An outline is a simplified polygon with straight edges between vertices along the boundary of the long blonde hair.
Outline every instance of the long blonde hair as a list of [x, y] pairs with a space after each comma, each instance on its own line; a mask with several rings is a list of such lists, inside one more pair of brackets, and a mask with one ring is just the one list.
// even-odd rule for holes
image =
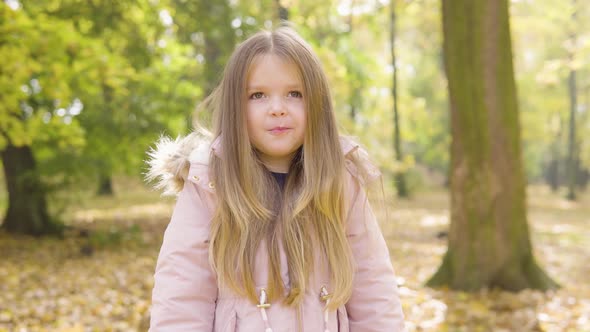
[[[254, 302], [258, 301], [253, 277], [256, 253], [260, 243], [266, 240], [269, 256], [268, 296], [271, 301], [284, 296], [285, 292], [280, 272], [280, 244], [285, 248], [291, 286], [284, 300], [289, 305], [299, 305], [308, 287], [308, 281], [313, 269], [315, 253], [321, 253], [329, 265], [332, 294], [329, 307], [333, 309], [347, 302], [352, 291], [353, 267], [352, 255], [345, 233], [344, 206], [345, 167], [328, 82], [319, 60], [310, 47], [293, 29], [283, 26], [271, 32], [265, 31], [257, 33], [238, 46], [227, 63], [221, 82], [205, 103], [214, 111], [214, 137], [220, 137], [222, 146], [218, 154], [211, 154], [211, 174], [219, 201], [211, 225], [210, 258], [220, 283]], [[306, 125], [304, 142], [291, 163], [283, 193], [260, 160], [248, 137], [245, 115], [246, 87], [249, 72], [255, 58], [266, 54], [273, 54], [293, 63], [298, 68], [303, 84], [306, 112]]]

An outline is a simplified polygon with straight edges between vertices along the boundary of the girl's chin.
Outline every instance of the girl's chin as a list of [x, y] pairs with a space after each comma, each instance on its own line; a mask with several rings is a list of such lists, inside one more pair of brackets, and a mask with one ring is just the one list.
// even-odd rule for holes
[[296, 151], [297, 151], [298, 147], [287, 147], [289, 148], [273, 149], [262, 149], [264, 150], [258, 149], [258, 150], [261, 155], [262, 158], [273, 159], [273, 160], [282, 159], [291, 159]]

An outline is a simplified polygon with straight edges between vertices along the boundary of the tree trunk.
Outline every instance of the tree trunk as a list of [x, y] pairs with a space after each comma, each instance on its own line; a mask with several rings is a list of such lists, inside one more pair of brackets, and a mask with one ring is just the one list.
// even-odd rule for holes
[[568, 154], [567, 177], [568, 190], [567, 199], [570, 200], [576, 200], [576, 185], [577, 181], [576, 179], [578, 171], [576, 163], [577, 156], [576, 139], [576, 117], [577, 99], [576, 76], [576, 72], [573, 68], [569, 73], [568, 87], [570, 103], [569, 135], [568, 140]]
[[585, 191], [587, 187], [590, 180], [590, 170], [588, 169], [583, 168], [579, 167], [578, 171], [577, 182], [578, 187], [580, 191]]
[[[357, 116], [362, 109], [362, 90], [364, 87], [364, 74], [359, 72], [357, 68], [357, 61], [352, 54], [346, 61], [345, 64], [348, 74], [348, 85], [349, 89], [348, 98], [348, 103], [350, 107], [349, 117], [354, 124], [357, 120]], [[345, 34], [342, 34], [342, 38], [346, 38], [348, 43], [352, 44], [354, 25], [354, 9], [356, 5], [356, 0], [351, 0], [349, 7], [349, 14], [347, 19], [349, 28]]]
[[[396, 34], [396, 12], [395, 8], [396, 0], [390, 0], [390, 31], [391, 41], [390, 45], [391, 49], [392, 65], [393, 68], [392, 83], [393, 111], [394, 115], [394, 143], [396, 160], [401, 164], [403, 161], [403, 155], [401, 147], [401, 138], [399, 117], [397, 87], [398, 89], [397, 78], [397, 65], [395, 48]], [[405, 176], [405, 171], [398, 171], [395, 176], [395, 185], [397, 193], [399, 197], [408, 197], [409, 195], [407, 188]]]
[[[349, 116], [353, 123], [356, 121], [357, 114], [359, 101], [361, 100], [361, 96], [360, 89], [357, 89], [355, 79], [349, 79], [349, 98], [348, 102], [350, 106]], [[346, 34], [346, 38], [352, 41], [353, 25], [353, 11], [355, 4], [355, 0], [352, 0], [349, 7], [350, 11], [348, 18], [348, 24], [349, 28]], [[347, 60], [347, 71], [352, 72], [350, 63]]]
[[61, 225], [52, 221], [48, 213], [44, 187], [41, 182], [32, 151], [29, 146], [17, 147], [8, 145], [1, 153], [9, 200], [7, 212], [2, 227], [6, 232], [32, 235], [36, 236], [50, 234], [55, 234], [61, 232]]
[[551, 190], [551, 191], [555, 193], [559, 188], [559, 159], [553, 157], [547, 166], [546, 173], [546, 180], [550, 186]]
[[112, 184], [112, 177], [109, 175], [104, 174], [100, 174], [99, 179], [99, 185], [98, 189], [97, 194], [101, 196], [111, 196], [115, 193], [114, 192]]
[[[235, 30], [230, 26], [233, 18], [232, 9], [227, 1], [202, 1], [202, 5], [197, 7], [197, 9], [205, 9], [210, 12], [216, 14], [211, 16], [211, 21], [206, 22], [210, 25], [208, 33], [204, 34], [205, 47], [204, 52], [205, 63], [202, 74], [203, 78], [203, 88], [204, 96], [209, 96], [219, 83], [227, 60], [231, 53], [235, 44]], [[205, 128], [210, 127], [212, 119], [210, 112], [201, 112], [198, 116], [198, 122]], [[195, 128], [195, 117], [190, 115], [187, 119], [187, 124], [189, 129]], [[189, 28], [198, 29], [204, 29], [207, 25], [201, 26], [197, 24], [193, 26]]]
[[560, 152], [560, 144], [562, 140], [561, 125], [560, 124], [556, 134], [554, 140], [551, 144], [550, 151], [550, 160], [546, 168], [545, 175], [546, 182], [550, 185], [552, 192], [556, 193], [561, 185], [562, 180], [561, 179], [562, 168], [561, 165], [563, 159]]
[[547, 289], [557, 286], [536, 263], [532, 251], [526, 213], [525, 177], [522, 162], [518, 111], [512, 57], [507, 0], [443, 0], [443, 20], [445, 67], [448, 80], [451, 109], [451, 221], [447, 252], [439, 269], [427, 284], [431, 286], [448, 286], [454, 289], [475, 290], [486, 287], [495, 287], [515, 291], [526, 288]]
[[280, 22], [287, 21], [288, 21], [289, 17], [289, 13], [288, 8], [287, 8], [282, 5], [280, 0], [275, 0], [275, 2], [278, 8], [278, 14], [279, 20]]

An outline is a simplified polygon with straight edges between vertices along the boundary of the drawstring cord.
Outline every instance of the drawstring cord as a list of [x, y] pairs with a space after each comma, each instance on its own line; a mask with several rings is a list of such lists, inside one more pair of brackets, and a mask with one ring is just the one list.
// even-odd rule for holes
[[266, 313], [266, 309], [270, 307], [272, 305], [269, 303], [267, 303], [267, 296], [266, 291], [263, 287], [260, 291], [260, 295], [259, 304], [256, 306], [260, 309], [262, 320], [264, 321], [265, 327], [265, 332], [273, 332], [268, 321], [268, 318]]
[[325, 302], [324, 313], [324, 332], [330, 332], [328, 327], [329, 325], [329, 317], [328, 306], [330, 302], [330, 296], [331, 296], [328, 292], [325, 285], [321, 287], [320, 295], [320, 299]]
[[[263, 287], [260, 291], [259, 303], [257, 306], [260, 310], [261, 316], [265, 326], [265, 332], [273, 332], [273, 331], [268, 320], [268, 317], [266, 313], [266, 309], [270, 308], [271, 304], [267, 302], [267, 296], [266, 291]], [[328, 293], [326, 286], [322, 286], [320, 293], [320, 299], [325, 302], [324, 310], [324, 332], [330, 332], [328, 327], [329, 325], [329, 316], [328, 307], [330, 300], [331, 294]]]

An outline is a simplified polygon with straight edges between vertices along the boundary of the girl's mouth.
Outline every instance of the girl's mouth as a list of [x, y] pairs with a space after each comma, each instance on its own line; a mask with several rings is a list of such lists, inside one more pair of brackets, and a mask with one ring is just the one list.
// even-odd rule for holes
[[270, 133], [276, 135], [284, 133], [291, 129], [291, 128], [279, 126], [278, 126], [269, 130]]

